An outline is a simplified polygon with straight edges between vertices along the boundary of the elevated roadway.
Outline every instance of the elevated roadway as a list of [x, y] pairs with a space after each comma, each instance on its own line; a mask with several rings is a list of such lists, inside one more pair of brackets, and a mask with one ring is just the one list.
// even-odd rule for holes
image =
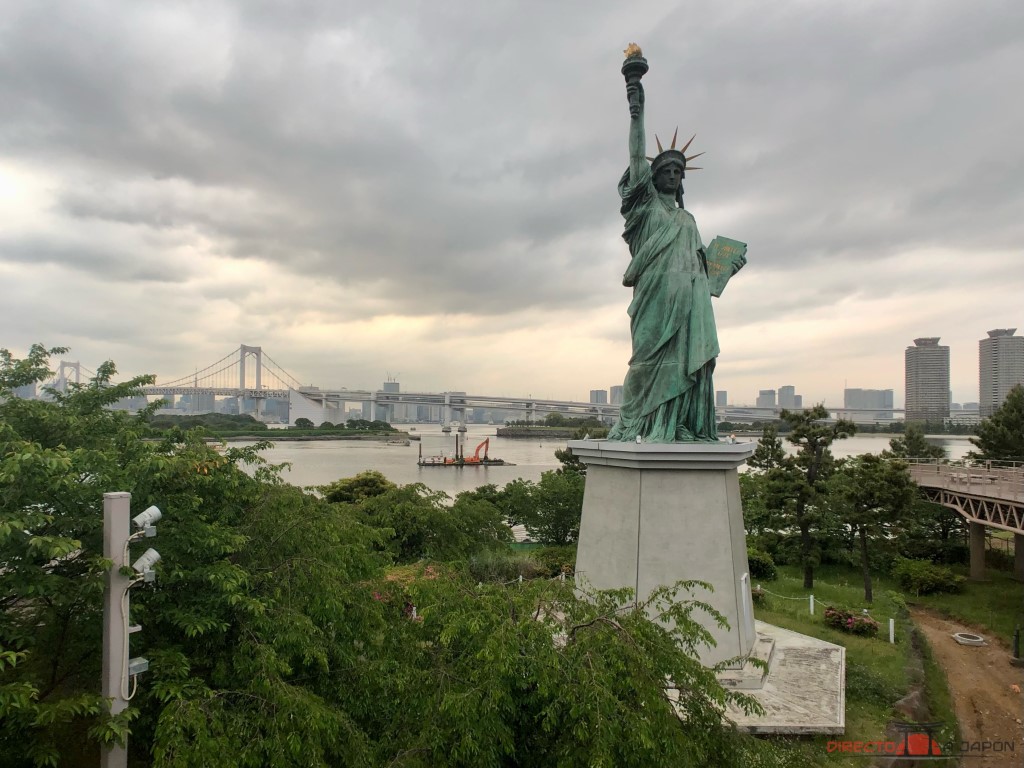
[[970, 571], [972, 579], [984, 579], [985, 528], [1014, 533], [1015, 566], [1014, 571], [1017, 578], [1024, 581], [1024, 463], [990, 463], [962, 466], [936, 460], [911, 460], [910, 475], [928, 499], [955, 511], [968, 521], [970, 534]]

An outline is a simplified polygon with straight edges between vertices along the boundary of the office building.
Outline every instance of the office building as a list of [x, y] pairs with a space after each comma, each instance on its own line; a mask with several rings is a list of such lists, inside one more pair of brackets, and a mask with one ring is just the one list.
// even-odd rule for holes
[[894, 417], [892, 411], [893, 405], [893, 389], [880, 390], [874, 389], [848, 388], [844, 390], [844, 408], [853, 410], [862, 411], [856, 417], [865, 417], [878, 420], [890, 420]]
[[795, 387], [790, 385], [779, 387], [778, 392], [778, 405], [782, 408], [791, 409], [796, 407], [796, 400], [797, 396], [795, 391]]
[[949, 378], [950, 378], [949, 347], [939, 344], [939, 337], [923, 337], [914, 340], [914, 346], [907, 347], [905, 353], [905, 421], [910, 422], [940, 422], [949, 417], [950, 409]]
[[773, 388], [766, 390], [760, 390], [755, 404], [757, 408], [776, 408], [776, 392]]
[[1024, 384], [1024, 336], [1015, 336], [1015, 327], [1006, 329], [994, 329], [987, 332], [988, 338], [979, 341], [979, 412], [982, 419], [991, 416], [1004, 402], [1009, 392], [1014, 386]]
[[608, 404], [608, 391], [601, 389], [599, 390], [590, 390], [590, 397], [589, 402], [593, 404]]
[[619, 405], [623, 402], [623, 385], [615, 385], [610, 387], [609, 393], [610, 395], [610, 404]]
[[722, 408], [727, 407], [728, 401], [728, 395], [727, 391], [723, 390], [718, 390], [715, 394], [715, 403], [717, 408]]

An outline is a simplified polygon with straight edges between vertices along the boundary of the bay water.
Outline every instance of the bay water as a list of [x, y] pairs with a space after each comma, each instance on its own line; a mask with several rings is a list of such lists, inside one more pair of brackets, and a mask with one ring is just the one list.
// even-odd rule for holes
[[[419, 424], [409, 434], [422, 436], [422, 441], [411, 441], [409, 445], [390, 444], [384, 441], [355, 440], [281, 441], [261, 454], [271, 463], [291, 465], [281, 475], [286, 482], [303, 487], [322, 485], [369, 470], [378, 470], [396, 484], [422, 483], [431, 489], [453, 495], [490, 483], [500, 487], [517, 478], [538, 482], [542, 472], [560, 467], [554, 450], [566, 448], [566, 440], [497, 438], [495, 425], [468, 425], [464, 443], [466, 456], [471, 456], [479, 443], [489, 438], [488, 457], [503, 459], [515, 466], [417, 466], [417, 460], [421, 444], [425, 456], [436, 452], [441, 445], [453, 445], [454, 435], [442, 435], [440, 425]], [[838, 457], [880, 452], [888, 448], [892, 434], [863, 434], [833, 443], [833, 454]], [[945, 448], [949, 459], [962, 459], [972, 447], [966, 436], [934, 436], [928, 440]], [[739, 436], [740, 441], [756, 439]], [[271, 431], [267, 438], [272, 441], [274, 435]]]

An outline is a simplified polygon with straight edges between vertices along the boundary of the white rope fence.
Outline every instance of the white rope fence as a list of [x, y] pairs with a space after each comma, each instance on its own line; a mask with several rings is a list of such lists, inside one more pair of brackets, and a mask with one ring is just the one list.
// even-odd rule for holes
[[[799, 596], [794, 597], [782, 595], [775, 593], [763, 588], [760, 584], [756, 584], [756, 590], [780, 599], [789, 600], [802, 601], [807, 600], [809, 607], [809, 613], [815, 616], [815, 598], [813, 594], [809, 594], [807, 597]], [[895, 644], [895, 618], [888, 618], [889, 634], [889, 643]], [[863, 614], [870, 617], [868, 609], [864, 608]]]

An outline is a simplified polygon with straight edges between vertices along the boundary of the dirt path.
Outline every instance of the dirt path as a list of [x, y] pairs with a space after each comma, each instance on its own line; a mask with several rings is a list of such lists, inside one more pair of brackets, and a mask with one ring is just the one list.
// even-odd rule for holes
[[[1013, 684], [1024, 690], [1024, 669], [1009, 665], [1010, 651], [997, 640], [974, 629], [926, 611], [915, 609], [910, 614], [926, 638], [936, 661], [946, 674], [963, 740], [970, 742], [1016, 741], [1015, 752], [999, 754], [989, 752], [984, 756], [962, 761], [963, 765], [988, 768], [1024, 766], [1024, 694], [1013, 691]], [[988, 644], [984, 646], [961, 646], [950, 636], [958, 632], [982, 634]]]

